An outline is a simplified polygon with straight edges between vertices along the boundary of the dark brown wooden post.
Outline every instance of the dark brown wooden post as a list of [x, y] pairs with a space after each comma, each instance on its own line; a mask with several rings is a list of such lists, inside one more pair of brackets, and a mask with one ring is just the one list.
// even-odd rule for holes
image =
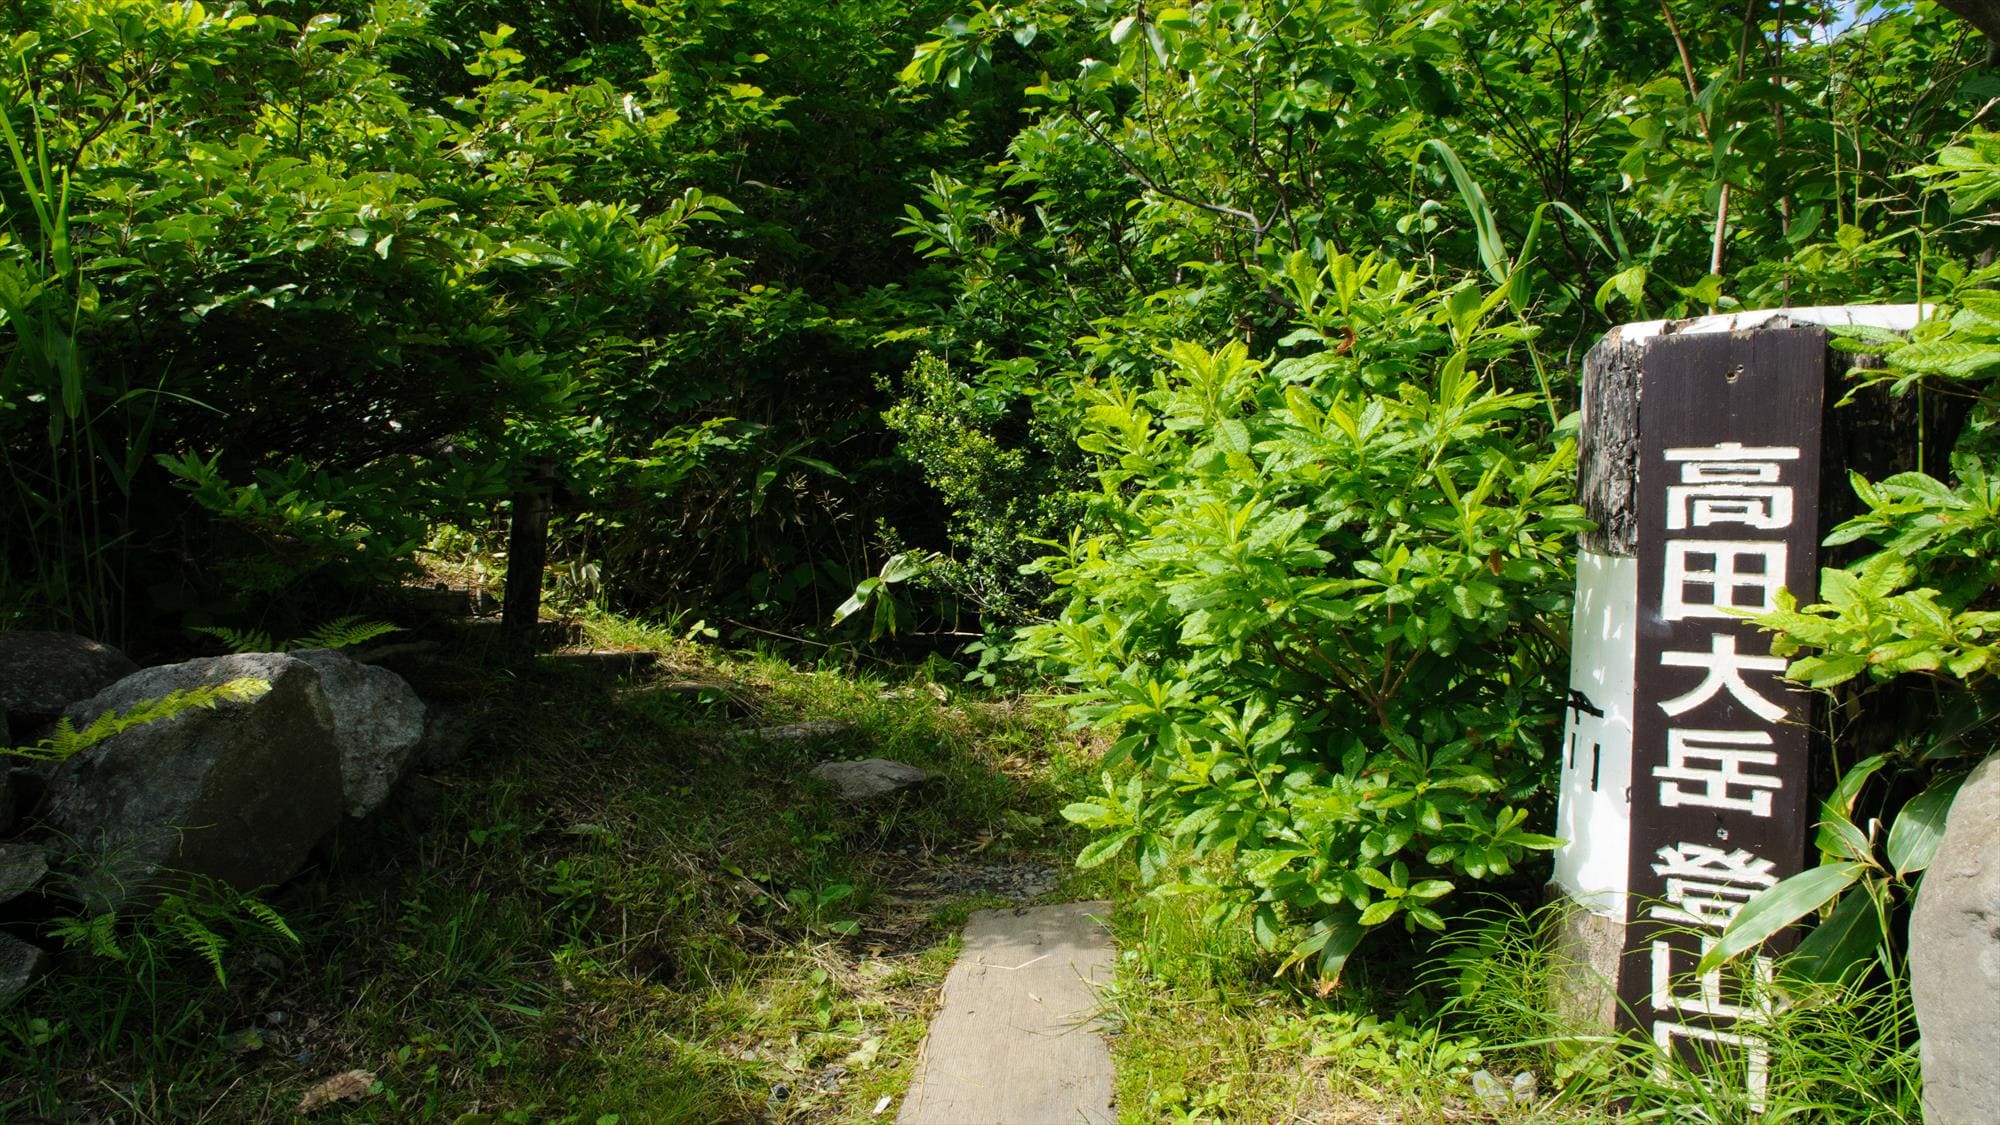
[[1785, 310], [1619, 326], [1584, 361], [1579, 495], [1597, 528], [1581, 540], [1557, 836], [1564, 837], [1551, 890], [1569, 904], [1559, 935], [1559, 958], [1571, 968], [1556, 1003], [1575, 1023], [1636, 1030], [1663, 1047], [1687, 1055], [1739, 1054], [1753, 1105], [1761, 1099], [1766, 1053], [1755, 1010], [1720, 977], [1696, 978], [1692, 968], [1744, 901], [1805, 865], [1811, 812], [1823, 787], [1813, 697], [1788, 687], [1766, 639], [1736, 613], [1768, 609], [1781, 586], [1806, 602], [1814, 597], [1825, 531], [1852, 512], [1848, 468], [1877, 477], [1924, 463], [1934, 469], [1956, 426], [1935, 416], [1922, 428], [1908, 399], [1836, 408], [1855, 357], [1828, 348], [1825, 326], [1854, 323], [1908, 331], [1920, 316], [1916, 306]]
[[539, 631], [539, 608], [546, 560], [552, 469], [546, 465], [536, 467], [512, 498], [502, 624], [503, 658], [508, 667], [520, 667], [532, 662], [536, 653]]

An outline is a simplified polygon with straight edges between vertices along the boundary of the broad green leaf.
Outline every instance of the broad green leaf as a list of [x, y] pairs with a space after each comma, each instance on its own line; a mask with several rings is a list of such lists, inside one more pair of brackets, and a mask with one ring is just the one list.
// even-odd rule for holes
[[1252, 921], [1253, 935], [1260, 948], [1273, 949], [1277, 948], [1279, 937], [1279, 923], [1274, 909], [1268, 904], [1260, 904], [1254, 912]]
[[1823, 851], [1828, 863], [1844, 859], [1856, 862], [1867, 863], [1873, 859], [1873, 844], [1860, 828], [1844, 818], [1827, 820], [1821, 825], [1820, 840], [1827, 845]]
[[879, 573], [881, 580], [886, 583], [896, 583], [903, 582], [918, 575], [931, 557], [928, 552], [918, 551], [905, 551], [890, 557], [884, 564]]
[[864, 609], [882, 588], [882, 580], [875, 577], [869, 577], [857, 584], [851, 595], [836, 608], [832, 617], [831, 624], [838, 625], [848, 618]]
[[1845, 862], [1819, 866], [1797, 873], [1760, 892], [1743, 906], [1731, 921], [1714, 947], [1700, 960], [1696, 972], [1704, 975], [1745, 951], [1755, 948], [1800, 918], [1821, 907], [1868, 872], [1871, 867], [1859, 862]]
[[1624, 299], [1636, 314], [1644, 315], [1644, 291], [1649, 269], [1643, 265], [1637, 265], [1616, 273], [1601, 284], [1594, 297], [1594, 305], [1601, 314], [1609, 316], [1609, 303], [1614, 296]]
[[1398, 900], [1384, 899], [1373, 903], [1363, 910], [1359, 918], [1359, 925], [1363, 927], [1373, 927], [1381, 924], [1393, 917], [1399, 908]]
[[1340, 978], [1346, 962], [1366, 932], [1364, 927], [1356, 920], [1348, 919], [1330, 925], [1325, 942], [1320, 951], [1318, 970], [1320, 977], [1336, 982]]
[[1925, 870], [1933, 860], [1945, 830], [1951, 805], [1963, 781], [1963, 777], [1955, 777], [1936, 784], [1905, 804], [1898, 813], [1890, 830], [1886, 846], [1886, 854], [1896, 874], [1904, 876]]
[[1061, 811], [1062, 817], [1072, 822], [1086, 825], [1101, 822], [1109, 817], [1111, 811], [1099, 804], [1088, 802], [1074, 802], [1065, 806]]
[[1092, 842], [1082, 849], [1078, 856], [1076, 863], [1079, 868], [1087, 869], [1096, 867], [1112, 859], [1123, 849], [1124, 845], [1136, 835], [1136, 829], [1127, 829]]
[[1882, 941], [1883, 929], [1876, 901], [1867, 887], [1858, 886], [1848, 889], [1827, 918], [1818, 923], [1793, 952], [1780, 963], [1782, 976], [1804, 982], [1830, 984], [1840, 982], [1857, 966], [1875, 954]]

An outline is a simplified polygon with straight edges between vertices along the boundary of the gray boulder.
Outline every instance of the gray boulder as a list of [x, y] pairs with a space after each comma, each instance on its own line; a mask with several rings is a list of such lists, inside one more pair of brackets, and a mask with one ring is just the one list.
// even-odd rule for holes
[[48, 871], [47, 855], [45, 849], [36, 846], [17, 844], [0, 844], [0, 905], [31, 891]]
[[63, 713], [71, 705], [88, 698], [138, 669], [136, 665], [117, 649], [67, 632], [24, 632], [0, 632], [0, 710], [15, 720], [14, 729], [26, 738], [29, 728]]
[[269, 682], [270, 691], [253, 699], [188, 711], [114, 736], [66, 761], [49, 786], [45, 817], [64, 849], [90, 857], [72, 888], [92, 912], [114, 911], [139, 894], [165, 870], [213, 877], [241, 890], [282, 882], [297, 872], [311, 847], [337, 825], [345, 804], [333, 715], [314, 666], [280, 653], [222, 656], [147, 669], [116, 684], [66, 713], [79, 727], [108, 711], [124, 711], [172, 692], [249, 677]]
[[43, 949], [0, 932], [0, 1008], [7, 1006], [28, 988], [46, 963], [47, 955]]
[[1938, 851], [1924, 879], [1909, 925], [1911, 983], [1920, 1040], [1925, 1120], [1932, 1125], [1972, 1125], [1992, 1121], [2000, 1109], [2000, 971], [2000, 754], [1987, 758], [1967, 779], [1954, 801]]
[[367, 816], [386, 801], [426, 731], [426, 707], [405, 681], [391, 670], [358, 662], [332, 649], [305, 649], [289, 654], [317, 669], [333, 715], [347, 813], [356, 819]]
[[852, 801], [874, 800], [921, 785], [937, 776], [930, 771], [888, 759], [873, 758], [865, 760], [822, 763], [810, 771], [809, 776], [831, 786], [839, 796]]

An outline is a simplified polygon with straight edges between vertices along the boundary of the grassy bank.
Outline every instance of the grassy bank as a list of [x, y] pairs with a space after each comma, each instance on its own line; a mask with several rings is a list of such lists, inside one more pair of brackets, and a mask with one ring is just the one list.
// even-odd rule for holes
[[[163, 918], [92, 952], [82, 948], [0, 1019], [0, 1120], [237, 1121], [284, 1119], [319, 1080], [353, 1069], [375, 1075], [367, 1095], [318, 1115], [347, 1121], [866, 1121], [882, 1097], [902, 1091], [965, 913], [1026, 894], [1083, 894], [1067, 862], [1079, 843], [1052, 813], [1083, 754], [1044, 711], [1016, 702], [967, 699], [917, 673], [795, 669], [779, 661], [695, 649], [620, 626], [612, 639], [660, 652], [660, 664], [631, 682], [610, 682], [551, 663], [518, 680], [465, 667], [432, 666], [438, 689], [482, 704], [482, 731], [463, 764], [414, 779], [389, 813], [336, 839], [316, 871], [272, 900], [301, 940], [295, 945], [221, 902], [198, 909], [211, 931], [229, 939], [224, 986], [176, 924]], [[803, 774], [819, 760], [881, 755], [942, 773], [922, 790], [863, 807], [845, 805]], [[841, 725], [823, 737], [767, 739], [748, 732], [807, 719]]]
[[[882, 665], [809, 667], [697, 646], [611, 620], [595, 623], [594, 644], [654, 653], [658, 663], [622, 680], [559, 657], [516, 679], [466, 659], [432, 659], [403, 669], [432, 698], [477, 709], [479, 731], [460, 764], [415, 775], [387, 811], [330, 841], [311, 872], [272, 898], [296, 942], [221, 895], [112, 933], [78, 929], [61, 967], [0, 1016], [0, 1121], [226, 1122], [284, 1120], [327, 1078], [361, 1070], [355, 1098], [319, 1109], [314, 1120], [587, 1123], [892, 1121], [967, 913], [982, 906], [1109, 896], [1120, 953], [1114, 986], [1103, 994], [1123, 1121], [1338, 1122], [1754, 1118], [1734, 1080], [1709, 1084], [1612, 1041], [1577, 1035], [1549, 1013], [1551, 967], [1531, 917], [1497, 899], [1459, 905], [1449, 945], [1378, 936], [1335, 985], [1273, 976], [1277, 955], [1257, 949], [1240, 927], [1215, 924], [1204, 894], [1148, 895], [1127, 860], [1079, 873], [1071, 862], [1086, 838], [1056, 811], [1097, 785], [1097, 747], [1031, 700], [963, 692], [953, 678]], [[1907, 1000], [1885, 985], [1799, 994], [1778, 1014], [1767, 1119], [1900, 1121], [1915, 1114], [1918, 1084]], [[869, 805], [844, 803], [805, 774], [821, 760], [890, 756], [942, 775], [918, 790]], [[1481, 1097], [1477, 1074], [1534, 1075], [1532, 1098]], [[206, 933], [228, 941], [214, 965], [202, 952]]]
[[1205, 924], [1200, 896], [1142, 897], [1127, 887], [1119, 896], [1120, 971], [1107, 1007], [1115, 1023], [1121, 1116], [1125, 1121], [1323, 1123], [1699, 1121], [1714, 1122], [1901, 1122], [1922, 1120], [1916, 1034], [1905, 982], [1878, 974], [1837, 987], [1795, 985], [1770, 996], [1768, 1071], [1761, 1100], [1750, 1097], [1743, 1053], [1725, 1050], [1699, 1061], [1664, 1058], [1646, 1045], [1566, 1023], [1557, 1010], [1557, 965], [1548, 951], [1550, 917], [1495, 898], [1468, 907], [1445, 940], [1413, 943], [1387, 940], [1353, 963], [1339, 987], [1299, 986], [1270, 976], [1272, 957]]

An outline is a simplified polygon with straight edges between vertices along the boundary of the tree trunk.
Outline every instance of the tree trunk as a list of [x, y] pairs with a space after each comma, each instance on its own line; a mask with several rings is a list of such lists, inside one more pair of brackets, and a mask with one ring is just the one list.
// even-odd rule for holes
[[521, 667], [531, 662], [536, 654], [540, 600], [547, 550], [547, 533], [550, 510], [550, 478], [545, 470], [532, 476], [513, 496], [502, 624], [503, 657], [508, 667]]

